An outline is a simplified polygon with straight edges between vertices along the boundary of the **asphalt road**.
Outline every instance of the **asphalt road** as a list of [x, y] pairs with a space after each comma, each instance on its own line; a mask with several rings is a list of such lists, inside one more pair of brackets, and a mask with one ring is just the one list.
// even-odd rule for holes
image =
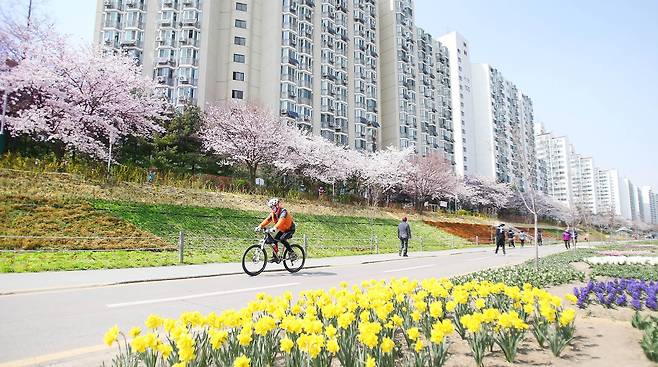
[[[459, 254], [439, 253], [431, 257], [414, 258], [413, 254], [398, 260], [355, 265], [337, 265], [321, 268], [303, 270], [297, 274], [282, 272], [264, 273], [254, 278], [244, 275], [229, 275], [205, 278], [129, 284], [92, 288], [61, 290], [0, 296], [0, 367], [17, 366], [94, 366], [109, 362], [114, 351], [101, 345], [103, 335], [110, 326], [117, 324], [124, 332], [133, 326], [142, 326], [148, 314], [155, 313], [165, 317], [177, 317], [181, 312], [196, 310], [205, 313], [243, 306], [261, 291], [276, 295], [290, 289], [294, 293], [305, 289], [328, 288], [338, 285], [340, 281], [359, 283], [364, 280], [407, 276], [413, 278], [452, 276], [487, 268], [520, 263], [534, 256], [534, 248], [517, 248], [508, 251], [508, 256], [494, 255], [492, 250]], [[562, 246], [545, 246], [540, 248], [540, 256], [563, 251]]]

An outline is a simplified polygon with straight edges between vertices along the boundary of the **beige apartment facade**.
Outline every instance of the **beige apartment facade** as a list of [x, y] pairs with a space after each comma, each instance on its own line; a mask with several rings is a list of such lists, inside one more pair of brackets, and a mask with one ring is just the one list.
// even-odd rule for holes
[[134, 56], [143, 67], [144, 74], [157, 80], [164, 95], [178, 108], [191, 104], [202, 106], [231, 99], [248, 100], [263, 104], [283, 117], [312, 132], [345, 147], [372, 152], [390, 146], [398, 148], [412, 147], [422, 154], [438, 152], [454, 163], [454, 145], [448, 49], [429, 34], [414, 25], [413, 0], [98, 0], [94, 41], [109, 52], [122, 52]]
[[164, 95], [178, 108], [192, 103], [201, 106], [231, 99], [248, 100], [263, 104], [300, 126], [343, 146], [361, 150], [374, 151], [380, 148], [380, 97], [378, 9], [374, 0], [98, 0], [96, 19], [95, 41], [108, 51], [123, 52], [133, 56], [142, 64], [144, 74], [157, 80]]

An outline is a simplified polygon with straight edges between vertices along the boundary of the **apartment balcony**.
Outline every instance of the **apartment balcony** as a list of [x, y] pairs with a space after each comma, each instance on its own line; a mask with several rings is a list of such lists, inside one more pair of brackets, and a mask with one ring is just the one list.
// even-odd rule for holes
[[184, 66], [188, 66], [197, 67], [198, 65], [198, 59], [191, 57], [181, 57], [180, 61], [179, 62], [179, 66], [184, 67]]
[[180, 106], [185, 105], [191, 105], [196, 104], [197, 100], [195, 97], [191, 97], [186, 95], [179, 95], [177, 99], [176, 98], [177, 104], [178, 105]]
[[176, 43], [174, 39], [164, 39], [158, 36], [157, 38], [156, 36], [157, 48], [174, 48], [176, 45]]
[[144, 27], [144, 22], [135, 20], [133, 21], [127, 21], [123, 23], [123, 28], [126, 29], [143, 29]]
[[122, 48], [130, 49], [131, 48], [136, 48], [140, 49], [142, 48], [142, 44], [141, 40], [131, 39], [125, 39], [120, 42]]
[[183, 18], [180, 23], [181, 27], [186, 28], [200, 28], [200, 23], [197, 18]]
[[124, 5], [125, 3], [126, 10], [144, 10], [143, 7], [142, 3], [138, 0], [125, 0]]
[[156, 76], [156, 78], [155, 79], [158, 84], [164, 86], [173, 86], [174, 82], [173, 78], [168, 77], [164, 76]]
[[183, 10], [194, 9], [199, 9], [199, 4], [198, 0], [182, 0]]
[[156, 59], [156, 63], [160, 66], [172, 67], [176, 65], [176, 61], [169, 57], [159, 57], [157, 58]]
[[162, 10], [170, 10], [168, 9], [176, 10], [176, 1], [174, 0], [163, 0], [162, 3]]
[[174, 26], [173, 20], [171, 19], [159, 19], [158, 22], [159, 27], [164, 28], [170, 28]]
[[106, 19], [103, 23], [103, 28], [107, 29], [111, 29], [120, 30], [121, 28], [121, 24], [118, 20], [114, 19]]
[[120, 46], [120, 44], [118, 40], [112, 39], [105, 39], [103, 43], [103, 46], [109, 48], [113, 48], [113, 49], [121, 47]]
[[118, 11], [120, 10], [120, 6], [119, 1], [115, 0], [104, 0], [103, 5], [104, 3], [104, 8], [106, 11], [110, 11], [115, 10], [113, 11]]
[[200, 43], [201, 42], [197, 39], [191, 38], [183, 38], [179, 40], [180, 47], [191, 47], [198, 48]]
[[178, 83], [179, 87], [190, 86], [194, 86], [194, 87], [198, 86], [198, 78], [193, 78], [183, 75], [182, 75], [178, 77]]

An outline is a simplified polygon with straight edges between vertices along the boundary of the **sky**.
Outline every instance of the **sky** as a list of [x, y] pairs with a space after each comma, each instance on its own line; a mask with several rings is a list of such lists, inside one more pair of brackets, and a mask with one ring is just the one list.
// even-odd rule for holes
[[[658, 23], [658, 0], [630, 0], [625, 2], [606, 0], [557, 0], [543, 1], [521, 0], [416, 0], [416, 24], [436, 36], [452, 31], [460, 32], [470, 43], [471, 61], [491, 64], [533, 100], [535, 120], [544, 124], [548, 131], [567, 136], [579, 154], [593, 157], [596, 165], [602, 169], [617, 168], [622, 176], [630, 178], [636, 186], [649, 185], [658, 191]], [[53, 21], [61, 32], [69, 34], [77, 42], [92, 42], [96, 0], [34, 0]], [[0, 0], [0, 4], [16, 3], [24, 0]]]

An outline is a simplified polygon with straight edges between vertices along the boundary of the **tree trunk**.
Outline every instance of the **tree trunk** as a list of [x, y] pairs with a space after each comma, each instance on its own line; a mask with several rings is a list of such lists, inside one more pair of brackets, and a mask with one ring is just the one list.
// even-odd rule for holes
[[538, 221], [536, 213], [533, 213], [534, 221], [534, 236], [535, 256], [535, 267], [538, 272], [539, 268], [539, 250], [537, 238], [538, 230], [538, 226], [537, 221]]
[[249, 186], [253, 188], [255, 187], [255, 181], [257, 169], [258, 164], [249, 164], [248, 166], [250, 178], [250, 181]]

